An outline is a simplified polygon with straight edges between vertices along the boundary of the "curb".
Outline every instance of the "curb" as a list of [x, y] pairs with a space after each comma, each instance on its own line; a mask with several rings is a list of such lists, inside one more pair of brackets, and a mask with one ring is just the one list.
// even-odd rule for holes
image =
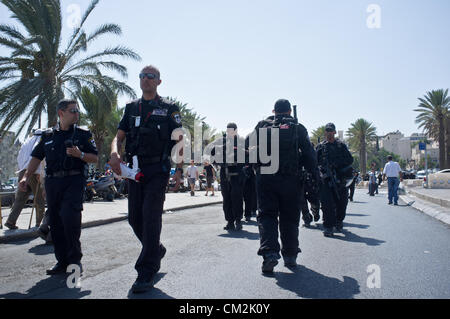
[[[0, 244], [7, 243], [13, 241], [38, 238], [39, 236], [37, 230], [22, 230], [18, 233], [13, 233], [10, 235], [0, 237]], [[83, 229], [95, 227], [127, 220], [128, 219], [128, 215], [120, 217], [115, 217], [107, 219], [91, 221], [83, 223], [81, 227]], [[182, 206], [164, 210], [163, 213], [164, 214], [170, 211], [172, 212], [177, 211], [185, 210], [195, 208], [210, 206], [222, 203], [224, 201], [217, 201], [215, 202], [207, 203], [190, 205]]]
[[410, 193], [416, 197], [433, 203], [443, 207], [450, 208], [450, 200], [444, 199], [439, 198], [428, 195], [423, 194], [412, 189], [407, 189], [407, 192]]
[[409, 196], [407, 195], [401, 195], [398, 197], [406, 203], [411, 202], [413, 203], [410, 206], [419, 211], [431, 217], [440, 221], [450, 227], [450, 209], [446, 211], [442, 211], [442, 206], [439, 207], [437, 204], [431, 203], [419, 198]]

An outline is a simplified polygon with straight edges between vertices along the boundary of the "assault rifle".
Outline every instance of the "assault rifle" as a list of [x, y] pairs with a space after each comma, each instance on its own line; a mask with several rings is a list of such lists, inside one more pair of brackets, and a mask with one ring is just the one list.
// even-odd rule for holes
[[336, 179], [336, 173], [334, 169], [333, 170], [331, 166], [328, 159], [328, 151], [326, 145], [324, 145], [323, 158], [323, 165], [321, 170], [322, 176], [322, 178], [327, 185], [328, 185], [332, 192], [333, 196], [336, 201], [340, 201]]

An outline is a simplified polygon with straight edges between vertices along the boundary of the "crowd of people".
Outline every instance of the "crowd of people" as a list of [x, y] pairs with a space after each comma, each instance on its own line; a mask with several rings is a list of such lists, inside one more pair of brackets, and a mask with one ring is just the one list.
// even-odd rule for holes
[[[336, 138], [336, 126], [329, 122], [325, 128], [325, 140], [316, 146], [310, 142], [306, 128], [298, 121], [289, 100], [281, 99], [275, 102], [272, 116], [256, 124], [254, 132], [245, 138], [238, 135], [236, 123], [228, 123], [226, 134], [212, 144], [212, 159], [204, 165], [207, 183], [206, 196], [214, 196], [213, 182], [217, 178], [214, 165], [220, 167], [220, 185], [227, 231], [241, 231], [243, 217], [248, 222], [256, 215], [260, 239], [258, 253], [262, 258], [262, 273], [271, 274], [282, 257], [286, 267], [297, 267], [297, 255], [301, 252], [299, 245], [299, 224], [301, 215], [306, 226], [320, 219], [319, 208], [323, 213], [323, 232], [325, 237], [333, 237], [334, 232], [343, 232], [348, 200], [353, 200], [353, 193], [357, 178], [352, 169], [353, 158], [345, 144]], [[158, 95], [157, 88], [162, 83], [159, 70], [153, 66], [145, 66], [139, 75], [142, 97], [127, 104], [111, 147], [110, 168], [117, 175], [122, 176], [124, 168], [133, 170], [139, 168], [139, 177], [128, 176], [128, 219], [131, 227], [141, 244], [142, 248], [135, 265], [137, 277], [131, 288], [133, 293], [142, 293], [152, 288], [154, 278], [160, 269], [162, 259], [168, 250], [161, 242], [163, 204], [171, 169], [171, 161], [175, 161], [177, 166], [174, 177], [178, 182], [183, 172], [183, 149], [176, 150], [174, 159], [171, 151], [183, 138], [182, 133], [177, 140], [172, 138], [183, 125], [180, 110], [174, 102]], [[46, 160], [45, 192], [47, 201], [50, 228], [55, 249], [56, 265], [46, 272], [50, 275], [65, 273], [68, 265], [81, 265], [82, 254], [80, 241], [82, 204], [88, 163], [96, 163], [98, 159], [96, 145], [89, 130], [76, 126], [79, 119], [79, 108], [76, 100], [62, 100], [58, 105], [59, 125], [35, 135], [29, 143], [31, 151], [29, 163], [21, 166], [20, 191], [26, 193], [40, 188], [36, 176], [42, 160]], [[398, 198], [396, 194], [398, 167], [391, 160], [384, 169], [389, 185], [389, 202], [397, 204]], [[269, 140], [260, 134], [276, 135], [273, 146], [269, 144], [268, 149], [278, 148], [278, 157], [275, 162], [266, 162], [261, 156], [261, 142]], [[191, 195], [195, 194], [195, 183], [199, 178], [198, 168], [192, 160], [187, 172]], [[312, 216], [309, 211], [307, 201], [311, 204]], [[44, 215], [40, 207], [39, 220]], [[11, 218], [7, 226], [14, 226]], [[258, 160], [250, 161], [254, 154]], [[244, 155], [244, 161], [240, 157], [241, 151]]]

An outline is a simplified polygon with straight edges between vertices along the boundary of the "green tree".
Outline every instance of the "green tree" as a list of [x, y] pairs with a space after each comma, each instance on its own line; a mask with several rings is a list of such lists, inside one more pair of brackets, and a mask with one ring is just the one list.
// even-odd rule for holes
[[202, 129], [203, 135], [204, 140], [202, 146], [204, 147], [213, 141], [217, 131], [205, 122], [206, 117], [202, 117], [198, 114], [191, 108], [189, 108], [187, 103], [184, 103], [174, 98], [168, 98], [173, 101], [179, 107], [183, 125], [184, 128], [189, 131], [191, 138], [190, 142], [191, 144], [191, 149], [192, 155], [194, 151], [193, 145], [194, 141], [194, 127], [196, 122], [200, 123]]
[[74, 97], [83, 85], [93, 90], [102, 90], [111, 93], [126, 94], [135, 98], [135, 93], [131, 87], [102, 72], [107, 71], [117, 73], [123, 77], [127, 77], [127, 69], [122, 65], [112, 60], [118, 57], [140, 60], [140, 56], [130, 49], [122, 46], [111, 47], [90, 55], [85, 52], [103, 35], [121, 35], [121, 28], [116, 24], [103, 24], [89, 34], [84, 31], [83, 26], [100, 0], [93, 0], [82, 17], [80, 24], [74, 31], [68, 42], [67, 46], [63, 46], [61, 37], [62, 19], [60, 0], [0, 0], [12, 12], [12, 17], [19, 22], [25, 33], [20, 32], [15, 26], [0, 23], [0, 45], [11, 51], [10, 57], [0, 56], [0, 81], [6, 81], [6, 85], [0, 90], [0, 131], [7, 130], [24, 116], [26, 120], [20, 123], [19, 134], [28, 123], [27, 131], [31, 130], [38, 120], [43, 112], [47, 113], [49, 127], [56, 124], [57, 118], [56, 108], [58, 101], [67, 94]]
[[321, 142], [325, 140], [325, 125], [317, 128], [316, 130], [312, 131], [311, 142], [317, 145], [319, 140], [321, 141]]
[[105, 140], [108, 137], [115, 136], [117, 130], [117, 126], [112, 130], [111, 124], [116, 122], [115, 117], [117, 114], [117, 95], [108, 95], [107, 92], [98, 90], [90, 91], [88, 87], [84, 87], [77, 94], [78, 99], [86, 112], [83, 116], [84, 119], [87, 123], [95, 141], [100, 158], [98, 165], [99, 168], [103, 166], [105, 161], [104, 154], [104, 150], [105, 146], [108, 146]]
[[369, 143], [376, 140], [376, 128], [371, 125], [373, 124], [361, 118], [354, 123], [352, 123], [350, 128], [346, 133], [350, 147], [354, 151], [359, 153], [360, 169], [361, 174], [366, 174], [367, 164], [366, 157], [367, 151], [367, 147]]
[[423, 98], [419, 98], [420, 104], [414, 111], [419, 112], [415, 122], [419, 124], [419, 128], [423, 128], [424, 130], [429, 136], [438, 141], [439, 145], [439, 160], [440, 168], [442, 169], [450, 167], [450, 163], [447, 163], [447, 158], [446, 154], [450, 147], [448, 140], [446, 146], [446, 132], [447, 120], [450, 116], [449, 112], [450, 104], [450, 98], [448, 95], [448, 90], [438, 89], [440, 90], [433, 90], [425, 94]]

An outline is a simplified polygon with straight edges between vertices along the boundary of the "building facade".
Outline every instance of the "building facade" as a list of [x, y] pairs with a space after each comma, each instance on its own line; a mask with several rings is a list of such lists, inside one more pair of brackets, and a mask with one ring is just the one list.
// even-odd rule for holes
[[[408, 137], [405, 137], [400, 131], [396, 131], [381, 137], [379, 142], [380, 144], [380, 148], [383, 148], [388, 151], [398, 155], [409, 163], [410, 168], [416, 168], [419, 164], [425, 157], [424, 152], [419, 150], [418, 143], [426, 139], [430, 140], [425, 134], [419, 133], [415, 133]], [[432, 140], [431, 143], [427, 146], [428, 154], [433, 161], [438, 160], [439, 156], [439, 151], [438, 144]]]

